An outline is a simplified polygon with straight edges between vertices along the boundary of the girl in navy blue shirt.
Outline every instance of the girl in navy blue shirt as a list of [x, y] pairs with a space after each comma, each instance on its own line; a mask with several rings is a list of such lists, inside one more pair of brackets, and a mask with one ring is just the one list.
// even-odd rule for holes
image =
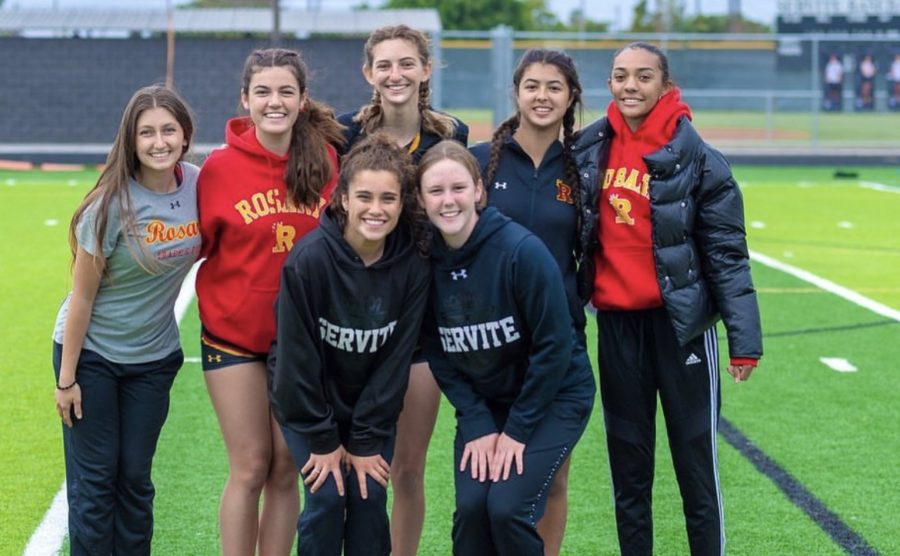
[[[590, 365], [586, 351], [584, 300], [578, 297], [576, 274], [580, 252], [582, 198], [590, 198], [580, 190], [577, 170], [570, 152], [575, 138], [575, 113], [581, 106], [582, 87], [573, 60], [562, 51], [543, 49], [532, 49], [523, 53], [512, 78], [517, 106], [516, 112], [498, 127], [489, 143], [482, 143], [470, 148], [480, 164], [489, 204], [539, 237], [547, 247], [561, 271], [568, 305], [577, 333], [577, 348], [584, 365]], [[538, 526], [549, 556], [554, 556], [560, 552], [567, 516], [567, 479], [570, 459], [566, 459], [550, 489], [546, 514]]]

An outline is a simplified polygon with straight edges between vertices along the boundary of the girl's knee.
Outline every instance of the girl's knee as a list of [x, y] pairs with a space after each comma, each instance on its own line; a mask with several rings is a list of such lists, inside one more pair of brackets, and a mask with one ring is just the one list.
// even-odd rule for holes
[[409, 493], [415, 493], [423, 490], [424, 482], [424, 469], [414, 466], [406, 466], [402, 465], [392, 465], [391, 472], [391, 481], [396, 492]]
[[309, 516], [324, 516], [333, 515], [337, 513], [343, 514], [346, 508], [346, 497], [339, 494], [331, 478], [322, 487], [314, 493], [307, 492], [304, 502], [304, 512], [309, 512]]
[[370, 478], [367, 478], [367, 498], [364, 502], [374, 507], [385, 507], [387, 503], [387, 489]]
[[266, 484], [267, 488], [274, 488], [281, 491], [296, 490], [298, 486], [298, 476], [299, 472], [293, 460], [288, 453], [286, 457], [280, 457], [277, 453], [271, 464]]
[[464, 522], [469, 522], [484, 523], [488, 518], [488, 511], [486, 499], [481, 497], [477, 498], [473, 498], [457, 499], [455, 518]]
[[243, 489], [253, 492], [261, 492], [269, 477], [271, 466], [270, 452], [266, 451], [260, 451], [255, 453], [245, 454], [238, 461], [232, 460], [230, 466], [229, 481], [238, 485]]

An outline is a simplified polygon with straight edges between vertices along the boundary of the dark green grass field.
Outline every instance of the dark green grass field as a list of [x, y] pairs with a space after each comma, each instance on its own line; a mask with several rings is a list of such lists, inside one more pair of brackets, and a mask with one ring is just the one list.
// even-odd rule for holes
[[[763, 315], [766, 354], [750, 382], [736, 385], [722, 377], [723, 416], [875, 551], [882, 554], [900, 554], [895, 518], [900, 502], [898, 411], [900, 322], [756, 261], [753, 268]], [[51, 330], [57, 307], [70, 286], [66, 232], [71, 212], [97, 175], [93, 173], [0, 172], [0, 301], [3, 354], [0, 372], [6, 392], [0, 418], [0, 555], [20, 555], [64, 480], [59, 425], [53, 409], [53, 380], [49, 360]], [[833, 282], [897, 312], [900, 306], [900, 176], [895, 168], [857, 168], [858, 179], [834, 179], [834, 168], [737, 168], [734, 173], [743, 185], [751, 250]], [[157, 491], [154, 554], [202, 555], [219, 553], [216, 520], [218, 499], [227, 469], [223, 445], [203, 383], [198, 358], [198, 319], [192, 306], [181, 325], [187, 362], [175, 383], [169, 420], [164, 429], [154, 470]], [[840, 554], [846, 551], [721, 435], [718, 454], [725, 501], [728, 552], [732, 554]], [[586, 435], [575, 452], [570, 480], [570, 514], [564, 554], [617, 554], [602, 418], [599, 405]], [[421, 554], [448, 555], [453, 493], [451, 478], [452, 410], [444, 406], [429, 454], [427, 484], [428, 509]], [[662, 428], [658, 436], [657, 475], [654, 493], [656, 552], [662, 555], [688, 553], [678, 494]], [[823, 357], [844, 358], [859, 370], [852, 373], [835, 372], [819, 360]]]

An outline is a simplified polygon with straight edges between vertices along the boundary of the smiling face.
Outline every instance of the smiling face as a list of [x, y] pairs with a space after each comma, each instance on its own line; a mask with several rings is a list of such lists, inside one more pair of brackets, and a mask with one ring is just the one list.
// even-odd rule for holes
[[161, 106], [148, 109], [141, 113], [136, 122], [135, 141], [135, 150], [140, 166], [140, 175], [147, 177], [153, 173], [171, 172], [181, 157], [187, 145], [184, 131], [173, 114]]
[[403, 106], [418, 103], [420, 85], [431, 77], [431, 65], [423, 63], [419, 50], [413, 42], [400, 38], [379, 41], [372, 49], [371, 59], [363, 68], [364, 77], [381, 95], [382, 101], [397, 106]]
[[387, 235], [396, 228], [402, 209], [401, 185], [395, 173], [384, 170], [359, 170], [350, 181], [346, 192], [341, 198], [341, 204], [346, 213], [346, 222], [343, 233], [344, 238], [368, 265], [374, 262], [381, 256]]
[[562, 125], [562, 121], [566, 111], [572, 102], [571, 92], [566, 79], [562, 72], [553, 64], [534, 63], [526, 68], [516, 91], [517, 108], [521, 119], [521, 126], [543, 129], [554, 126], [558, 128]]
[[465, 243], [471, 234], [478, 220], [477, 208], [484, 194], [481, 178], [475, 180], [470, 172], [458, 161], [447, 158], [436, 162], [424, 171], [421, 176], [419, 194], [420, 201], [429, 219], [435, 226], [448, 246], [457, 250]]
[[637, 130], [659, 100], [670, 89], [671, 83], [665, 78], [658, 55], [642, 48], [626, 48], [614, 59], [612, 72], [608, 85], [615, 104], [631, 130]]
[[243, 107], [248, 110], [256, 129], [257, 139], [268, 149], [280, 154], [286, 152], [290, 144], [292, 128], [307, 100], [306, 92], [302, 90], [296, 77], [289, 66], [262, 67], [251, 76], [247, 89], [241, 95]]

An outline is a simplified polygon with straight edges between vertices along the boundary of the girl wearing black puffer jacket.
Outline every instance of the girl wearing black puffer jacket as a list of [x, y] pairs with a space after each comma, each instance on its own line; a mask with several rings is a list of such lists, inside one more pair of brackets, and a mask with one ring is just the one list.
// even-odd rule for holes
[[609, 85], [613, 98], [606, 117], [583, 130], [573, 149], [586, 198], [583, 211], [589, 244], [582, 284], [597, 310], [599, 371], [614, 492], [620, 551], [628, 556], [653, 553], [651, 511], [657, 395], [662, 403], [675, 470], [682, 495], [692, 555], [724, 553], [724, 524], [716, 457], [716, 427], [720, 405], [716, 321], [723, 319], [727, 332], [730, 360], [727, 372], [738, 382], [748, 379], [762, 354], [759, 310], [750, 272], [741, 193], [723, 156], [704, 142], [691, 125], [691, 113], [669, 76], [667, 57], [657, 48], [647, 43], [631, 43], [615, 54]]

